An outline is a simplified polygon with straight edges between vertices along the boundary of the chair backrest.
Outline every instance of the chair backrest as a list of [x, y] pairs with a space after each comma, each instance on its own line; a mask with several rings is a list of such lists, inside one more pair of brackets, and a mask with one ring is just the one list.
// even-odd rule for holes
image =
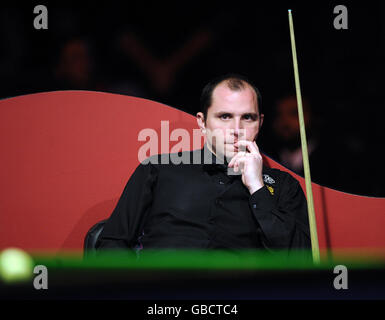
[[[197, 129], [195, 116], [159, 103], [143, 99], [114, 94], [84, 91], [58, 91], [21, 96], [0, 101], [0, 144], [1, 156], [0, 177], [0, 249], [7, 247], [17, 247], [27, 250], [82, 250], [84, 238], [91, 226], [100, 221], [108, 218], [115, 206], [127, 181], [139, 163], [138, 152], [152, 137], [167, 137], [166, 141], [159, 140], [155, 149], [151, 150], [150, 154], [179, 151], [180, 139], [187, 135], [190, 141], [188, 150], [202, 147], [204, 141]], [[312, 183], [320, 248], [336, 250], [344, 248], [371, 249], [379, 250], [385, 257], [385, 199], [358, 196], [337, 191]], [[298, 179], [305, 191], [304, 180], [268, 157], [264, 157], [265, 164], [288, 172]]]
[[84, 240], [84, 244], [83, 246], [84, 252], [84, 257], [88, 257], [94, 255], [96, 250], [96, 243], [99, 237], [99, 236], [103, 230], [106, 220], [101, 220], [103, 221], [98, 222], [94, 225], [91, 228], [87, 233]]

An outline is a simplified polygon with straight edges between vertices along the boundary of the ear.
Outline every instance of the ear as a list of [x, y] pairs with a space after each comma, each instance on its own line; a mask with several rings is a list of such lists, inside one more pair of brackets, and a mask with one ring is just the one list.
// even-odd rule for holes
[[204, 114], [202, 112], [198, 112], [196, 116], [197, 120], [197, 123], [199, 127], [202, 131], [205, 130], [205, 123]]

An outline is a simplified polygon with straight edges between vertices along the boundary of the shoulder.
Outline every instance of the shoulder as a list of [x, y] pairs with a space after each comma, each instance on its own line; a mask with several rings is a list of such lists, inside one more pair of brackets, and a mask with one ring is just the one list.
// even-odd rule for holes
[[200, 164], [201, 156], [201, 152], [200, 148], [195, 150], [187, 151], [182, 151], [171, 153], [162, 153], [153, 155], [141, 161], [140, 165], [143, 166], [149, 165], [159, 169], [166, 165], [168, 167], [183, 165], [188, 164]]

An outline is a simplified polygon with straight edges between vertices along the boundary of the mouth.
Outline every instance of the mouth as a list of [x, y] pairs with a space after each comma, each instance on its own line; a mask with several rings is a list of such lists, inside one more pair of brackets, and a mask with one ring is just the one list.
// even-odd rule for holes
[[228, 145], [230, 147], [234, 148], [235, 151], [238, 151], [238, 145], [237, 147], [234, 143], [236, 142], [232, 142], [230, 143], [226, 143], [226, 145]]

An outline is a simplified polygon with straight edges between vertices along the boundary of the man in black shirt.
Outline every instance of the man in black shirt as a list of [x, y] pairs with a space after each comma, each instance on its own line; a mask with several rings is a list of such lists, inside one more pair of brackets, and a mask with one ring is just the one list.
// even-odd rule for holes
[[[260, 93], [245, 77], [232, 75], [216, 79], [208, 84], [202, 92], [201, 101], [202, 112], [197, 113], [198, 125], [206, 136], [206, 143], [202, 149], [174, 154], [165, 154], [152, 156], [138, 166], [128, 182], [111, 216], [107, 221], [97, 243], [97, 249], [128, 248], [139, 250], [148, 248], [235, 249], [310, 249], [310, 242], [306, 200], [298, 181], [285, 172], [263, 166], [262, 157], [255, 141], [263, 122], [263, 115], [260, 111]], [[179, 164], [175, 159], [185, 159]]]

